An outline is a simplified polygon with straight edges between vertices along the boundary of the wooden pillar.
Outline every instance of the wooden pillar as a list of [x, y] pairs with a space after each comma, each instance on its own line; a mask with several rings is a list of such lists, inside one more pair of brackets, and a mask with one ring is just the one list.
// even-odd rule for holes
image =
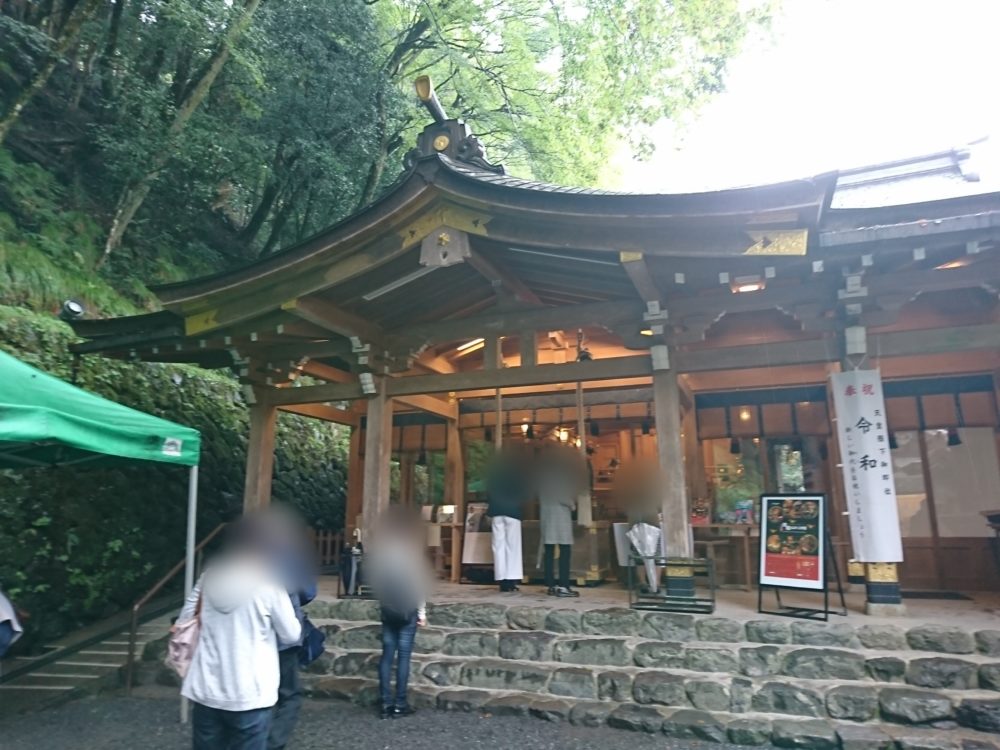
[[692, 498], [706, 498], [708, 494], [707, 481], [704, 465], [704, 456], [697, 432], [697, 422], [695, 406], [692, 406], [684, 415], [682, 422], [683, 441], [687, 478]]
[[347, 532], [345, 538], [350, 541], [358, 524], [358, 517], [361, 513], [364, 481], [364, 462], [362, 449], [363, 443], [363, 432], [360, 426], [353, 426], [351, 432], [349, 446], [349, 451], [347, 477], [347, 492], [344, 527]]
[[525, 331], [520, 334], [520, 339], [519, 344], [520, 348], [521, 364], [522, 367], [533, 367], [537, 365], [537, 336], [535, 331]]
[[445, 504], [455, 506], [455, 512], [452, 530], [451, 565], [451, 580], [456, 583], [460, 581], [461, 575], [462, 546], [462, 531], [465, 519], [465, 478], [463, 449], [459, 424], [458, 420], [449, 420], [447, 424], [446, 437], [445, 469], [444, 490]]
[[415, 455], [411, 452], [399, 453], [400, 475], [400, 480], [399, 501], [401, 505], [410, 506], [414, 504], [415, 472]]
[[385, 396], [385, 378], [376, 378], [377, 393], [368, 399], [365, 438], [364, 480], [362, 501], [363, 535], [369, 534], [376, 520], [389, 507], [390, 491], [390, 468], [392, 449], [392, 423], [393, 409], [391, 400]]
[[277, 408], [271, 404], [257, 402], [251, 405], [244, 496], [244, 512], [260, 509], [270, 505], [274, 462], [274, 453], [277, 413]]
[[663, 481], [662, 498], [663, 530], [668, 556], [688, 558], [692, 556], [690, 532], [690, 518], [685, 477], [684, 453], [681, 438], [680, 392], [676, 371], [668, 368], [668, 354], [666, 346], [657, 346], [653, 348], [654, 369], [653, 380], [655, 421], [658, 459]]

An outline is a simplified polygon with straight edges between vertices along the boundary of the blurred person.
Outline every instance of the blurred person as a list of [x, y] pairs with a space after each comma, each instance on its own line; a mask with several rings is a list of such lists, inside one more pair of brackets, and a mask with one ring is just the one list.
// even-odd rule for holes
[[[542, 450], [536, 477], [536, 486], [539, 502], [541, 538], [544, 549], [544, 575], [548, 595], [562, 597], [578, 597], [580, 593], [570, 588], [570, 577], [573, 536], [573, 513], [576, 509], [577, 498], [586, 487], [586, 470], [576, 450], [555, 444]], [[557, 584], [554, 573], [556, 546], [559, 550], [559, 576]]]
[[255, 519], [244, 519], [230, 526], [223, 554], [207, 568], [188, 598], [178, 620], [184, 621], [199, 617], [200, 631], [190, 666], [182, 685], [181, 695], [194, 702], [192, 729], [194, 750], [266, 750], [280, 681], [279, 644], [294, 644], [301, 638], [301, 627], [294, 608], [269, 551], [267, 534]]
[[303, 634], [293, 643], [279, 643], [279, 665], [280, 681], [266, 750], [284, 750], [295, 728], [303, 700], [300, 675], [302, 640], [309, 625], [302, 608], [314, 599], [317, 592], [318, 576], [305, 525], [291, 509], [284, 506], [276, 505], [249, 518], [249, 522], [255, 524], [263, 552], [287, 592]]
[[[380, 604], [382, 653], [379, 665], [380, 715], [383, 719], [405, 717], [414, 713], [407, 696], [411, 657], [417, 628], [426, 625], [426, 601], [429, 588], [429, 575], [424, 557], [425, 532], [418, 510], [402, 506], [391, 506], [378, 522], [366, 555], [368, 579]], [[398, 655], [395, 690], [392, 686], [392, 667]]]
[[501, 592], [511, 592], [519, 590], [518, 584], [523, 580], [522, 539], [521, 526], [525, 506], [531, 491], [528, 476], [528, 464], [525, 452], [512, 449], [504, 449], [495, 458], [487, 474], [487, 498], [489, 503], [488, 512], [492, 519], [492, 534], [491, 541], [494, 560], [495, 579]]
[[24, 613], [16, 608], [0, 589], [0, 657], [4, 656], [10, 648], [24, 633], [18, 617], [25, 617]]

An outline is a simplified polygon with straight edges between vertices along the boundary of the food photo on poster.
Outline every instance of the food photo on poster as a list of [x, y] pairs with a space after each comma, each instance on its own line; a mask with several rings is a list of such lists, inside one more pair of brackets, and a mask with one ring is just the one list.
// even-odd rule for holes
[[761, 499], [761, 515], [762, 523], [761, 544], [760, 585], [819, 590], [824, 589], [824, 497], [820, 495], [764, 495]]

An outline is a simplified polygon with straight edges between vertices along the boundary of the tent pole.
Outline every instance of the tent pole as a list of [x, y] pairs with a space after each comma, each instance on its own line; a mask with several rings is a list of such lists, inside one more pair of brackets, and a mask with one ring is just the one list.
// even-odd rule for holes
[[[197, 522], [197, 500], [198, 478], [198, 465], [190, 467], [188, 490], [188, 508], [185, 574], [185, 601], [190, 594], [194, 586], [195, 566], [195, 557]], [[182, 723], [188, 723], [190, 704], [187, 699], [182, 697], [180, 710]]]

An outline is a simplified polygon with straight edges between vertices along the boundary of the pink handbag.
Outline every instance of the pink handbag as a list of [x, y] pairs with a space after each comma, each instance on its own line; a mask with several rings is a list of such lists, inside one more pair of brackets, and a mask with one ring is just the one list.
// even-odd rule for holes
[[202, 596], [200, 593], [194, 616], [190, 619], [183, 622], [179, 622], [174, 625], [169, 639], [165, 664], [184, 679], [188, 671], [197, 647], [200, 631], [200, 619], [202, 604]]

